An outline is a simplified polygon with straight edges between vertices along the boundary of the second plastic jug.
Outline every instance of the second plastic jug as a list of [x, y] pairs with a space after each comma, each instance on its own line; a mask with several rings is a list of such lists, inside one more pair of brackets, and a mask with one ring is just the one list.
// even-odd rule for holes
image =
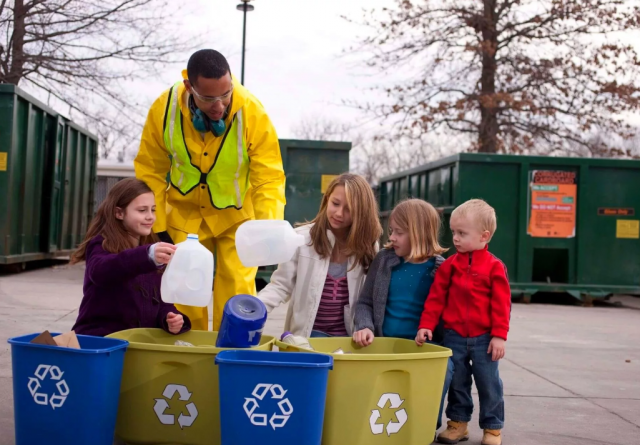
[[244, 223], [237, 229], [235, 239], [238, 256], [245, 267], [253, 267], [275, 265], [291, 260], [297, 248], [305, 243], [304, 236], [297, 234], [288, 221], [280, 220], [252, 220]]
[[186, 241], [178, 244], [175, 252], [163, 275], [161, 283], [161, 297], [164, 302], [199, 307], [206, 307], [212, 299], [212, 293], [214, 270], [214, 261], [212, 253], [198, 242], [198, 235], [189, 234]]
[[306, 337], [298, 336], [294, 336], [291, 332], [287, 331], [281, 335], [280, 341], [284, 343], [293, 345], [302, 348], [312, 350], [314, 349], [310, 344]]

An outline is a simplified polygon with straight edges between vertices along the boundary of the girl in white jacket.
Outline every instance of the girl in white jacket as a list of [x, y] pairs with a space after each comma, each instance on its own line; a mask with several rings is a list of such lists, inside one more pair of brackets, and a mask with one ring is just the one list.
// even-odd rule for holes
[[281, 264], [271, 277], [271, 282], [258, 294], [258, 298], [265, 304], [269, 312], [283, 303], [290, 302], [285, 322], [285, 330], [295, 335], [307, 337], [322, 336], [352, 336], [353, 322], [351, 310], [357, 299], [364, 281], [367, 270], [378, 250], [378, 243], [382, 230], [378, 217], [378, 207], [372, 189], [363, 177], [353, 174], [343, 174], [333, 180], [325, 192], [319, 212], [313, 221], [299, 226], [295, 231], [305, 236], [306, 244], [298, 248], [294, 256], [289, 262]]

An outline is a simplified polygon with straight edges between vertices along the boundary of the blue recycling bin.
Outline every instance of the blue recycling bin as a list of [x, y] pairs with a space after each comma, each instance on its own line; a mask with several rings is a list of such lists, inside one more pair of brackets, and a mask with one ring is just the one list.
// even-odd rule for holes
[[12, 360], [15, 428], [16, 445], [112, 445], [115, 427], [124, 357], [129, 342], [117, 339], [77, 335], [81, 349], [75, 349], [29, 343], [39, 334], [31, 334], [10, 339]]
[[333, 358], [328, 355], [309, 353], [290, 354], [279, 352], [244, 350], [229, 350], [218, 353], [215, 360], [219, 368], [220, 412], [222, 445], [280, 445], [285, 444], [308, 445], [321, 445], [328, 374], [333, 366]]

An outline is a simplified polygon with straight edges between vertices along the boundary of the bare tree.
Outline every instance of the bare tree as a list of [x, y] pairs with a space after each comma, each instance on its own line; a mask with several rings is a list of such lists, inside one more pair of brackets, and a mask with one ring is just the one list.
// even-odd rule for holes
[[352, 142], [352, 149], [350, 158], [351, 170], [365, 177], [370, 184], [375, 185], [382, 177], [423, 164], [455, 151], [455, 147], [451, 144], [444, 141], [424, 140], [414, 140], [398, 137], [391, 140], [381, 131], [377, 132], [368, 127], [354, 127], [339, 121], [320, 116], [305, 117], [292, 128], [294, 136], [302, 139], [313, 140], [340, 141]]
[[404, 138], [400, 137], [391, 139], [385, 135], [380, 135], [371, 139], [366, 140], [355, 149], [351, 158], [352, 170], [364, 176], [370, 184], [376, 185], [382, 177], [420, 166], [459, 151], [456, 139], [446, 141], [444, 138], [427, 138], [423, 140]]
[[610, 158], [635, 159], [640, 159], [640, 134], [633, 138], [625, 140], [615, 135], [609, 135], [602, 133], [592, 135], [589, 139], [588, 147], [572, 143], [568, 149], [556, 154], [565, 155], [587, 157]]
[[292, 130], [293, 134], [297, 137], [308, 140], [329, 141], [341, 141], [352, 142], [353, 147], [358, 144], [353, 142], [354, 134], [354, 128], [344, 123], [334, 120], [329, 119], [323, 116], [314, 115], [305, 117], [295, 124]]
[[104, 138], [107, 157], [113, 145], [124, 146], [139, 139], [140, 126], [146, 112], [140, 108], [135, 96], [128, 87], [133, 80], [152, 77], [159, 68], [182, 60], [177, 59], [194, 44], [172, 27], [177, 18], [176, 8], [161, 0], [0, 0], [0, 82], [26, 86], [48, 92], [69, 107], [69, 115], [80, 114], [85, 122]]
[[594, 153], [622, 150], [622, 146], [615, 146], [603, 139], [598, 147], [593, 146], [593, 135], [599, 133], [615, 135], [618, 140], [629, 140], [639, 131], [621, 116], [640, 111], [640, 59], [633, 45], [623, 43], [622, 38], [640, 29], [640, 10], [638, 0], [398, 0], [395, 8], [365, 12], [364, 23], [373, 30], [357, 49], [369, 51], [368, 65], [386, 73], [398, 73], [403, 79], [380, 87], [389, 97], [386, 104], [364, 108], [382, 118], [397, 117], [399, 132], [408, 137], [419, 137], [427, 133], [444, 129], [469, 136], [469, 149], [484, 152], [548, 152], [580, 147]]

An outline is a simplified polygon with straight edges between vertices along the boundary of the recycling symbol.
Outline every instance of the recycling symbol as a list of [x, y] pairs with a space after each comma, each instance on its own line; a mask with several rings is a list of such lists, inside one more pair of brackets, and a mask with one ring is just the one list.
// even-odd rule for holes
[[[160, 422], [164, 425], [175, 425], [175, 415], [171, 414], [165, 414], [165, 412], [169, 407], [169, 403], [167, 400], [173, 399], [174, 395], [178, 392], [180, 401], [189, 401], [191, 397], [192, 393], [189, 392], [186, 386], [174, 384], [168, 384], [164, 390], [163, 393], [164, 398], [155, 399], [154, 410]], [[188, 416], [186, 416], [181, 412], [178, 418], [178, 423], [181, 429], [192, 426], [198, 416], [198, 412], [195, 403], [191, 402], [186, 405]]]
[[[267, 426], [267, 420], [273, 429], [284, 427], [294, 410], [288, 398], [284, 398], [287, 391], [283, 389], [281, 385], [277, 384], [261, 384], [256, 385], [252, 393], [253, 398], [246, 398], [243, 407], [245, 412], [253, 425], [260, 426]], [[272, 399], [280, 401], [277, 404], [280, 414], [274, 412], [269, 419], [267, 414], [254, 412], [260, 407], [256, 399], [262, 401], [268, 393], [270, 393]]]
[[[50, 405], [52, 409], [61, 408], [70, 392], [69, 388], [65, 380], [62, 379], [63, 373], [58, 366], [45, 365], [41, 364], [36, 370], [33, 377], [29, 377], [28, 388], [35, 402], [40, 405]], [[41, 389], [41, 382], [44, 382], [47, 376], [53, 381], [57, 382], [55, 386], [58, 392], [50, 396], [49, 394], [37, 391]]]
[[[381, 410], [386, 406], [387, 402], [390, 402], [390, 408], [396, 409], [395, 414], [397, 422], [390, 420], [386, 426], [386, 431], [388, 436], [399, 432], [402, 427], [408, 420], [408, 416], [405, 409], [399, 409], [404, 401], [400, 398], [399, 394], [393, 393], [385, 393], [380, 398], [377, 405]], [[373, 409], [370, 418], [370, 424], [371, 430], [374, 435], [383, 434], [386, 425], [376, 423], [381, 416], [379, 409]]]

